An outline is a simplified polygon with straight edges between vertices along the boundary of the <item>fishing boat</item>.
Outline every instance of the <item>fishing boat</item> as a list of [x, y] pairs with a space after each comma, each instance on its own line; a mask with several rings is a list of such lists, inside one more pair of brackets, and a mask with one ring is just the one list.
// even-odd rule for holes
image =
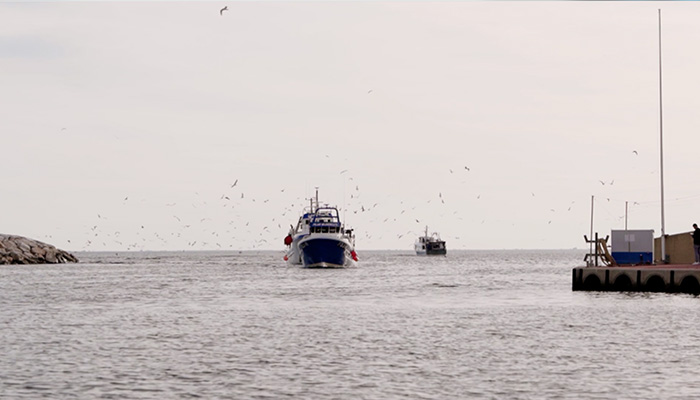
[[428, 233], [428, 227], [426, 226], [425, 234], [417, 238], [414, 244], [414, 247], [417, 255], [446, 255], [446, 245], [445, 241], [441, 240], [439, 235], [436, 231], [430, 235]]
[[318, 190], [315, 199], [310, 199], [310, 206], [304, 209], [298, 221], [296, 226], [290, 226], [290, 231], [284, 241], [288, 249], [284, 258], [289, 265], [302, 265], [308, 268], [339, 268], [352, 266], [359, 260], [354, 249], [355, 238], [352, 229], [346, 229], [340, 218], [338, 208], [326, 205], [320, 206], [318, 200]]

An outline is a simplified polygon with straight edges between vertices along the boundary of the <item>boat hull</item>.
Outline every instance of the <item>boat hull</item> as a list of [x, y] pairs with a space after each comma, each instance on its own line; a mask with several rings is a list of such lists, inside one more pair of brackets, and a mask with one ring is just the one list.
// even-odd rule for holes
[[284, 258], [288, 265], [303, 265], [301, 249], [299, 248], [299, 244], [302, 239], [308, 235], [305, 234], [299, 234], [294, 237], [289, 249]]
[[415, 246], [415, 250], [417, 255], [446, 255], [447, 251], [446, 252], [446, 247], [443, 242], [442, 244], [438, 243], [429, 243], [424, 246], [418, 246], [420, 245]]
[[442, 249], [437, 249], [427, 250], [425, 254], [428, 255], [446, 255], [446, 249], [444, 248], [440, 248]]
[[299, 245], [303, 266], [307, 268], [340, 268], [352, 266], [355, 262], [352, 255], [352, 247], [350, 243], [342, 238], [326, 237], [313, 237], [313, 235], [300, 241]]

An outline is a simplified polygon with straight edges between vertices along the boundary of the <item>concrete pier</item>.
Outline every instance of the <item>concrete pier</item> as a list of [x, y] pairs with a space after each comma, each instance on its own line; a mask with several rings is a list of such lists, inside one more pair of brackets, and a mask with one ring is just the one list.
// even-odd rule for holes
[[682, 264], [660, 264], [656, 265], [593, 266], [581, 267], [574, 268], [572, 272], [572, 290], [577, 291], [620, 291], [684, 293], [700, 294], [700, 265]]

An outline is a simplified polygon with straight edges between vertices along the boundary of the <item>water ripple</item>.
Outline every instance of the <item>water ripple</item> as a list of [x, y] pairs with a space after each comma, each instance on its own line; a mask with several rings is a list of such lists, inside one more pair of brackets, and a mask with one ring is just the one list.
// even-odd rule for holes
[[698, 330], [697, 297], [686, 295], [571, 292], [570, 273], [582, 255], [575, 251], [451, 252], [447, 257], [425, 258], [398, 252], [365, 252], [357, 268], [342, 270], [308, 270], [284, 266], [278, 253], [82, 253], [80, 265], [0, 266], [0, 327], [3, 355], [0, 359], [0, 398], [19, 399], [53, 398], [160, 399], [166, 398], [247, 399], [311, 398], [316, 399], [443, 399], [447, 398], [522, 399], [685, 399], [700, 396], [700, 384], [696, 383]]

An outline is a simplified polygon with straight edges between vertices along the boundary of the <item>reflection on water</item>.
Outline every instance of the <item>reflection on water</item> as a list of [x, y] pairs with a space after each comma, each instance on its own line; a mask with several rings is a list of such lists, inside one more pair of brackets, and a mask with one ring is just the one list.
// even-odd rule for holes
[[286, 267], [279, 252], [123, 253], [80, 253], [81, 264], [25, 266], [0, 266], [0, 398], [17, 399], [56, 398], [110, 398], [129, 399], [199, 398], [428, 399], [464, 398], [685, 399], [700, 395], [696, 377], [698, 369], [698, 298], [690, 295], [571, 292], [571, 269], [580, 264], [584, 251], [451, 251], [447, 257], [419, 257], [406, 252], [363, 252], [357, 268], [327, 270]]

